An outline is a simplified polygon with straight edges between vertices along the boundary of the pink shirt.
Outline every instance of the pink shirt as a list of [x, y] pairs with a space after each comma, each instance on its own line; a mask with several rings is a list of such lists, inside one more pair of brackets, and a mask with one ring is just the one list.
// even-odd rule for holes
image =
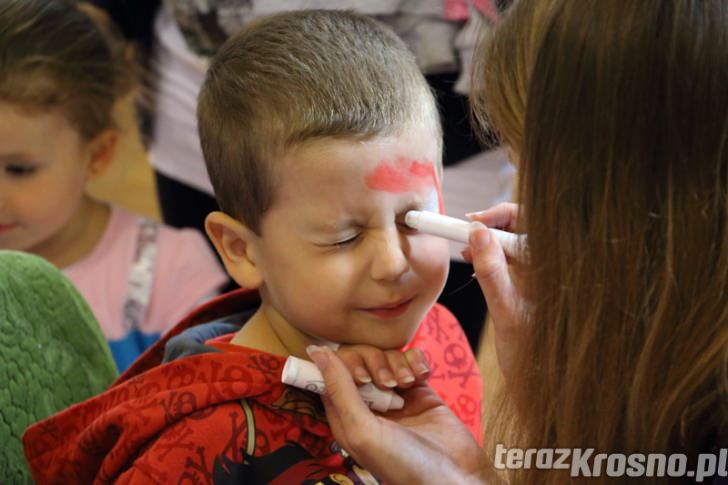
[[[182, 317], [208, 297], [214, 296], [227, 281], [227, 276], [202, 235], [194, 229], [176, 229], [159, 224], [156, 256], [149, 303], [138, 330], [146, 334], [160, 334], [176, 324]], [[129, 330], [125, 328], [123, 320], [123, 307], [127, 297], [129, 276], [135, 257], [139, 234], [140, 217], [117, 207], [112, 207], [111, 215], [105, 231], [96, 247], [88, 256], [63, 270], [67, 277], [74, 283], [91, 307], [107, 340], [117, 340], [125, 338]]]

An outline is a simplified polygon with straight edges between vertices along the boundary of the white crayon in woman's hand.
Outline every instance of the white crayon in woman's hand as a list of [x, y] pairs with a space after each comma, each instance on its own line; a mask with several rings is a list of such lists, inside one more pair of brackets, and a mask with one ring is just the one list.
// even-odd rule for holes
[[[425, 233], [463, 243], [468, 245], [471, 222], [433, 212], [411, 210], [405, 214], [405, 224], [411, 228]], [[499, 241], [506, 254], [517, 259], [524, 259], [527, 250], [526, 235], [520, 235], [496, 229], [490, 228], [490, 230]]]
[[[320, 394], [325, 393], [325, 387], [322, 375], [314, 363], [291, 356], [287, 359], [282, 372], [281, 381], [286, 384], [305, 390]], [[392, 391], [379, 389], [372, 382], [358, 387], [358, 391], [363, 401], [372, 409], [376, 411], [383, 412], [391, 410], [401, 409], [404, 405], [404, 399], [400, 396]]]

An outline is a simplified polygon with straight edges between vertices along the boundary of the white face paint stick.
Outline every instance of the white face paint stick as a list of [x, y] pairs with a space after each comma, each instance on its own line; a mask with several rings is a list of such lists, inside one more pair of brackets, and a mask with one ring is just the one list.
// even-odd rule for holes
[[[405, 224], [411, 228], [422, 232], [441, 237], [466, 244], [469, 242], [470, 222], [428, 211], [417, 211], [413, 210], [407, 212], [405, 216]], [[510, 256], [517, 259], [522, 259], [521, 255], [523, 255], [527, 249], [526, 242], [526, 236], [519, 235], [496, 229], [489, 229], [499, 241], [505, 252]]]
[[[291, 356], [289, 356], [284, 366], [282, 373], [281, 381], [286, 384], [305, 390], [320, 394], [325, 393], [325, 387], [322, 375], [314, 363]], [[358, 391], [363, 400], [371, 409], [381, 412], [385, 412], [390, 410], [401, 409], [404, 405], [404, 399], [400, 396], [392, 391], [378, 389], [372, 382], [358, 387]]]

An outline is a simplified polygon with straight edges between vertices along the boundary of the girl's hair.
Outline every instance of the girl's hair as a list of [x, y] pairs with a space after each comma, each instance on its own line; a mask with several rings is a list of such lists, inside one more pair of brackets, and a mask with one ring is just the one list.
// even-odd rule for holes
[[135, 81], [133, 56], [110, 21], [101, 15], [93, 15], [93, 11], [74, 2], [62, 0], [0, 0], [0, 101], [14, 104], [24, 110], [41, 111], [60, 109], [85, 140], [89, 140], [105, 129], [113, 126], [112, 111], [114, 102], [133, 88]]
[[[696, 453], [713, 451], [728, 439], [728, 84], [728, 4], [723, 0], [531, 0], [516, 2], [491, 39], [481, 45], [475, 86], [486, 94], [473, 97], [477, 118], [490, 121], [519, 154], [519, 193], [530, 243], [530, 260], [523, 281], [525, 294], [532, 295], [526, 334], [513, 378], [507, 384], [507, 396], [490, 422], [490, 438], [521, 447], [579, 447], [619, 453], [684, 452], [693, 460]], [[566, 483], [568, 476], [526, 469], [508, 477], [511, 484]]]

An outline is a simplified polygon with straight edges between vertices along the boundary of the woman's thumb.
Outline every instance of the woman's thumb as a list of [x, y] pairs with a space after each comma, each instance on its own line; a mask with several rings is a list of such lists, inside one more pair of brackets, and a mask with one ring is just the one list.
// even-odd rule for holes
[[339, 413], [346, 412], [351, 412], [369, 414], [369, 410], [362, 400], [358, 393], [356, 385], [347, 367], [329, 348], [310, 345], [306, 350], [309, 356], [318, 367], [325, 384], [325, 399], [333, 410]]
[[508, 264], [504, 251], [497, 240], [486, 226], [479, 222], [472, 222], [470, 228], [469, 245], [476, 277], [487, 302], [488, 310], [494, 321], [510, 321], [513, 317], [513, 284], [508, 269]]
[[305, 350], [321, 372], [326, 388], [322, 401], [325, 407], [329, 425], [335, 438], [350, 453], [356, 457], [359, 451], [357, 445], [366, 442], [366, 438], [372, 428], [372, 423], [376, 419], [361, 398], [352, 377], [344, 363], [329, 349], [325, 347], [310, 346]]

